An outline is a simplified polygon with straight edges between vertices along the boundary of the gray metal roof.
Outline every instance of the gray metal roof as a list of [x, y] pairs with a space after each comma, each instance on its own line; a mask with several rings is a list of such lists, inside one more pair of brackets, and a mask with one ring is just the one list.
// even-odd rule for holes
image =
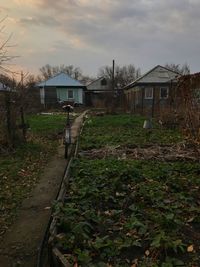
[[103, 76], [99, 77], [96, 79], [88, 83], [87, 86], [89, 86], [94, 83], [100, 80], [105, 78], [106, 77]]
[[67, 74], [63, 72], [62, 72], [51, 78], [36, 85], [39, 87], [48, 86], [61, 86], [78, 87], [86, 87], [78, 81], [72, 78]]
[[156, 83], [160, 84], [161, 83], [167, 83], [181, 76], [181, 74], [175, 71], [169, 69], [165, 67], [158, 65], [131, 83], [124, 87], [126, 88], [130, 88], [136, 85], [143, 84], [147, 84], [152, 83], [150, 84]]

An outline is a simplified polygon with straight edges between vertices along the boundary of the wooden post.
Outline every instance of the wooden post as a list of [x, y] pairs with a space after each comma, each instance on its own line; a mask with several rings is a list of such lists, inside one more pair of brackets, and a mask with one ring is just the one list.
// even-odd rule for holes
[[22, 70], [21, 73], [21, 105], [20, 110], [21, 122], [21, 126], [23, 138], [23, 141], [26, 142], [26, 138], [27, 126], [25, 122], [24, 113], [24, 96], [25, 98], [24, 91], [24, 74]]
[[13, 136], [12, 129], [13, 131], [11, 124], [11, 101], [10, 92], [5, 92], [5, 103], [6, 119], [7, 134], [8, 144], [12, 147], [14, 146], [13, 141]]
[[114, 112], [115, 98], [114, 89], [115, 85], [114, 87], [115, 81], [114, 82], [115, 77], [115, 73], [114, 75], [115, 69], [115, 62], [113, 59], [112, 70], [112, 93], [110, 93], [110, 113], [113, 113]]
[[23, 88], [24, 76], [23, 71], [21, 71], [21, 90]]
[[136, 92], [135, 91], [133, 92], [134, 96], [134, 113], [136, 113]]
[[22, 106], [20, 108], [21, 122], [22, 131], [24, 142], [26, 142], [26, 138], [27, 126], [25, 122], [24, 114], [24, 110]]
[[153, 95], [152, 104], [151, 117], [153, 118], [154, 117], [155, 107], [155, 85], [153, 88]]
[[116, 89], [115, 88], [115, 62], [113, 59], [112, 72], [112, 90]]
[[141, 112], [143, 116], [144, 114], [144, 92], [145, 88], [143, 87], [142, 86], [142, 91], [141, 98], [142, 96], [141, 107]]

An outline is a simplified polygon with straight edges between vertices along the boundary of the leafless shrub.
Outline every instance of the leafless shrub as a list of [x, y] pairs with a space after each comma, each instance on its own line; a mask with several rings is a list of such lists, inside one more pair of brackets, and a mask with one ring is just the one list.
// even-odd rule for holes
[[4, 90], [6, 91], [0, 91], [0, 99], [1, 105], [0, 114], [1, 118], [0, 129], [0, 152], [6, 150], [4, 149], [9, 150], [13, 149], [19, 140], [20, 135], [19, 130], [17, 124], [17, 119], [19, 114], [17, 110], [16, 93], [14, 92]]
[[179, 80], [178, 86], [177, 88], [177, 92], [180, 92], [180, 97], [182, 100], [182, 102], [179, 108], [182, 111], [184, 119], [184, 125], [185, 131], [189, 138], [196, 142], [200, 143], [200, 72], [195, 74], [182, 76]]
[[196, 143], [200, 143], [200, 73], [190, 75], [185, 75], [179, 78], [179, 80], [175, 88], [174, 87], [173, 105], [170, 106], [161, 113], [159, 119], [161, 126], [179, 126], [190, 140]]

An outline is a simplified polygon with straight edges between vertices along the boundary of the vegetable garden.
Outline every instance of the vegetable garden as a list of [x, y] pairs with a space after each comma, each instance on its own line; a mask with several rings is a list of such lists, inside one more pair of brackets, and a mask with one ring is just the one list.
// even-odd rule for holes
[[[64, 204], [56, 203], [54, 209], [54, 215], [57, 219], [57, 227], [59, 231], [54, 240], [56, 246], [68, 261], [70, 266], [104, 266], [159, 267], [187, 266], [194, 267], [200, 266], [200, 197], [199, 192], [200, 178], [200, 170], [197, 148], [188, 149], [188, 145], [179, 130], [162, 129], [154, 122], [155, 128], [149, 131], [142, 128], [144, 118], [130, 115], [106, 115], [99, 117], [90, 116], [86, 121], [80, 140], [78, 157], [74, 160], [70, 172], [69, 187]], [[147, 157], [146, 150], [151, 151]], [[171, 156], [167, 157], [170, 151]]]

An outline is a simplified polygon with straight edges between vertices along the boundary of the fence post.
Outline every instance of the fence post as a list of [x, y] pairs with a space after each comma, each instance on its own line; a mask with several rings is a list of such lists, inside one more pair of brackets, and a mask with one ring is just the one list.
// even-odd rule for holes
[[11, 101], [10, 92], [5, 92], [5, 107], [6, 117], [6, 121], [7, 137], [8, 145], [12, 147], [14, 146], [13, 138], [13, 134], [11, 122]]

